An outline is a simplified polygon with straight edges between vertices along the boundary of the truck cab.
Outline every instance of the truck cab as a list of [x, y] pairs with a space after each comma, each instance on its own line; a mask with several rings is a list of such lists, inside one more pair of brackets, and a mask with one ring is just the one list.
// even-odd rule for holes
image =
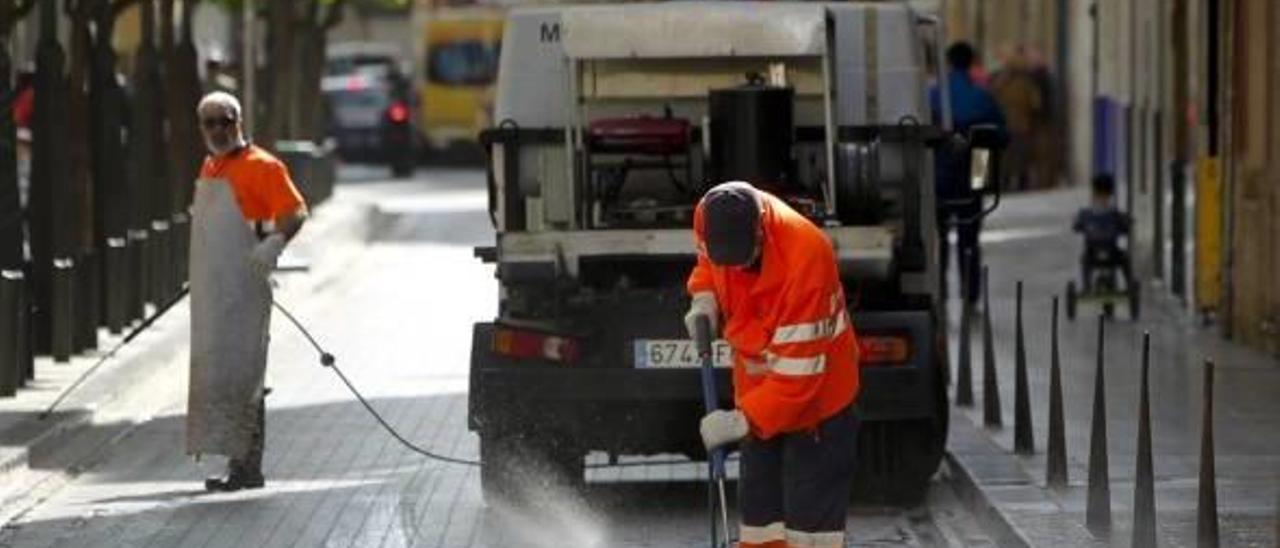
[[[497, 233], [496, 246], [476, 249], [477, 256], [495, 264], [501, 303], [493, 321], [474, 325], [468, 424], [479, 436], [485, 498], [510, 497], [549, 481], [581, 485], [587, 452], [621, 455], [677, 454], [705, 459], [696, 427], [702, 412], [697, 356], [681, 319], [690, 302], [684, 284], [696, 258], [691, 224], [695, 205], [705, 189], [727, 180], [746, 180], [775, 194], [824, 228], [834, 248], [861, 348], [861, 418], [855, 494], [862, 499], [910, 502], [921, 498], [943, 455], [948, 422], [945, 312], [939, 294], [932, 147], [955, 145], [928, 110], [923, 19], [903, 3], [665, 3], [516, 8], [508, 12], [498, 73], [493, 126], [480, 135], [488, 155], [489, 211]], [[721, 406], [732, 407], [729, 349], [721, 342], [715, 351]]]

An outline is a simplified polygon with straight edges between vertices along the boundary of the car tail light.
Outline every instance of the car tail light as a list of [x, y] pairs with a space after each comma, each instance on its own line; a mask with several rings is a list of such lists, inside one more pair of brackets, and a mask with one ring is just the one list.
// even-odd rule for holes
[[409, 112], [407, 106], [401, 102], [396, 102], [391, 105], [388, 110], [388, 116], [391, 121], [395, 123], [403, 123], [407, 121], [409, 117]]
[[367, 80], [361, 75], [358, 74], [349, 76], [346, 80], [346, 90], [352, 92], [363, 91], [369, 87]]
[[899, 365], [907, 363], [911, 355], [911, 339], [905, 335], [859, 334], [858, 341], [860, 353], [860, 363], [869, 366], [878, 366]]
[[540, 359], [565, 363], [574, 363], [577, 359], [579, 354], [578, 341], [562, 336], [510, 328], [498, 328], [493, 336], [493, 351], [504, 356], [520, 359]]

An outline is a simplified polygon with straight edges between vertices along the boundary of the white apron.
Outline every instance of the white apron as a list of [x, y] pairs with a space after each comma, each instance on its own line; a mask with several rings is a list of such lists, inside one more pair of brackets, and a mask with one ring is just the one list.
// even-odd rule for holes
[[240, 459], [247, 454], [257, 422], [257, 406], [264, 380], [271, 301], [271, 289], [268, 282], [253, 273], [248, 259], [257, 240], [241, 214], [229, 183], [220, 179], [201, 179], [196, 183], [189, 253], [191, 329], [190, 375], [187, 418], [187, 454], [196, 456], [210, 454]]

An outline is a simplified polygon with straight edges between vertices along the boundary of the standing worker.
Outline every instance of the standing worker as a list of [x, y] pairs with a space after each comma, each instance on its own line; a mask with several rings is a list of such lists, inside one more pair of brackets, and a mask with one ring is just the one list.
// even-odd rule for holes
[[[945, 299], [950, 247], [948, 237], [952, 224], [956, 227], [959, 257], [963, 259], [967, 256], [971, 266], [982, 265], [979, 243], [983, 205], [980, 194], [970, 187], [970, 159], [968, 150], [957, 151], [944, 148], [935, 151], [935, 189], [938, 202], [937, 213], [937, 228], [939, 232], [940, 270], [940, 290]], [[945, 53], [950, 70], [947, 81], [955, 132], [965, 136], [973, 126], [981, 124], [993, 125], [1003, 132], [1006, 128], [1005, 118], [993, 96], [971, 79], [971, 70], [978, 54], [967, 42], [959, 42], [950, 46]], [[939, 124], [942, 113], [940, 90], [936, 86], [929, 91], [932, 110]], [[980, 281], [977, 276], [969, 276], [968, 287], [969, 306], [976, 303], [979, 295]], [[960, 264], [960, 273], [965, 272], [966, 265]]]
[[859, 389], [858, 352], [831, 242], [818, 227], [776, 197], [742, 182], [728, 182], [710, 189], [696, 208], [694, 224], [698, 261], [686, 284], [693, 300], [684, 321], [692, 336], [698, 315], [710, 318], [713, 333], [719, 330], [732, 348], [735, 410], [716, 410], [702, 418], [699, 432], [708, 451], [740, 440], [740, 547], [843, 547], [859, 420], [852, 408]]
[[268, 152], [246, 141], [243, 132], [240, 102], [225, 91], [206, 94], [197, 108], [205, 143], [209, 151], [201, 169], [193, 209], [191, 259], [192, 350], [187, 422], [187, 452], [193, 456], [218, 455], [229, 457], [227, 476], [205, 480], [209, 491], [228, 491], [263, 487], [262, 458], [264, 438], [264, 385], [271, 300], [270, 275], [285, 245], [297, 234], [307, 215], [307, 209], [284, 164]]

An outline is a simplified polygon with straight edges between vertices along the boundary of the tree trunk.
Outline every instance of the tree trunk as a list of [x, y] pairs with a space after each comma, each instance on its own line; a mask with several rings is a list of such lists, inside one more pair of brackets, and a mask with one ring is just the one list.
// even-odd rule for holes
[[70, 53], [68, 98], [69, 126], [69, 140], [67, 144], [67, 160], [71, 174], [71, 183], [76, 188], [77, 200], [77, 211], [80, 221], [76, 243], [81, 251], [90, 250], [95, 246], [94, 199], [94, 188], [91, 169], [89, 107], [87, 92], [90, 40], [88, 25], [88, 12], [85, 0], [76, 3], [70, 12], [72, 44]]
[[[16, 159], [16, 129], [12, 116], [0, 116], [0, 269], [18, 269], [23, 265], [23, 242], [22, 219]], [[15, 97], [11, 85], [12, 63], [9, 48], [9, 32], [16, 20], [14, 7], [9, 1], [2, 1], [0, 5], [0, 112], [11, 112]]]
[[91, 119], [94, 129], [94, 140], [90, 149], [96, 189], [98, 231], [100, 238], [125, 238], [128, 225], [129, 190], [125, 180], [124, 147], [122, 136], [125, 122], [122, 116], [123, 106], [123, 93], [116, 78], [116, 55], [111, 42], [114, 29], [114, 18], [110, 0], [95, 0], [95, 31], [91, 67], [90, 100]]
[[[167, 95], [168, 103], [169, 138], [168, 142], [172, 168], [171, 175], [173, 190], [170, 210], [174, 213], [184, 212], [192, 199], [193, 183], [197, 176], [202, 155], [202, 137], [199, 132], [196, 109], [201, 93], [197, 63], [197, 55], [192, 36], [191, 18], [196, 1], [186, 0], [182, 4], [183, 12], [181, 29], [178, 44], [170, 46], [166, 61], [166, 76], [169, 87]], [[170, 4], [175, 0], [164, 0]]]
[[317, 141], [322, 138], [324, 129], [322, 114], [323, 95], [320, 91], [324, 62], [324, 53], [326, 44], [325, 35], [326, 31], [318, 25], [308, 25], [299, 32], [300, 44], [299, 53], [296, 58], [297, 82], [296, 100], [294, 104], [294, 123], [291, 133], [293, 138]]
[[263, 89], [266, 99], [266, 108], [261, 113], [256, 139], [262, 146], [273, 147], [276, 141], [286, 137], [288, 132], [289, 110], [292, 102], [297, 99], [292, 95], [295, 89], [296, 69], [293, 57], [296, 39], [296, 0], [275, 0], [267, 3], [267, 58], [263, 73]]

